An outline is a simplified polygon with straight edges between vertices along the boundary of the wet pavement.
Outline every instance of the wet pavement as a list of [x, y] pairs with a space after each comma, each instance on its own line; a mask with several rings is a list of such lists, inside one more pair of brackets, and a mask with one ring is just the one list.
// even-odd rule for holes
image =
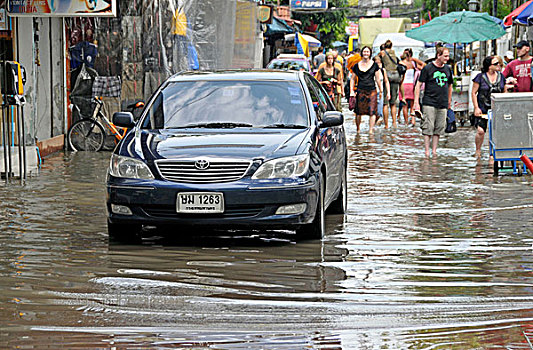
[[[368, 135], [366, 118], [360, 136], [354, 136], [355, 127], [350, 116], [346, 122], [350, 152], [349, 173], [349, 213], [345, 216], [328, 216], [328, 235], [322, 240], [296, 241], [291, 233], [280, 232], [182, 238], [161, 238], [156, 231], [148, 232], [141, 245], [110, 244], [107, 238], [105, 208], [105, 175], [110, 153], [60, 153], [45, 160], [41, 173], [22, 186], [16, 182], [0, 187], [0, 348], [68, 348], [163, 349], [178, 348], [249, 349], [531, 349], [527, 339], [533, 339], [533, 190], [533, 177], [504, 174], [494, 178], [486, 156], [480, 161], [474, 160], [474, 129], [464, 128], [440, 141], [439, 157], [425, 160], [419, 129], [402, 126], [387, 130], [379, 127], [373, 137]], [[176, 235], [192, 236], [194, 232], [176, 229]]]

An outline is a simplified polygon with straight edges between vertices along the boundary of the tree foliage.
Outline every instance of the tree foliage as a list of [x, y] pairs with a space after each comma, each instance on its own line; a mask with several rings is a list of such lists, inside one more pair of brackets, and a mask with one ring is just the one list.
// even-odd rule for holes
[[294, 13], [293, 16], [296, 19], [301, 21], [304, 29], [317, 25], [316, 29], [320, 34], [320, 39], [325, 47], [336, 40], [343, 40], [345, 36], [345, 28], [347, 24], [347, 16], [350, 11], [341, 9], [348, 7], [348, 0], [330, 0], [329, 5], [330, 11], [309, 14], [303, 13]]
[[[429, 21], [429, 16], [428, 12], [431, 13], [431, 19], [439, 15], [439, 0], [414, 0], [414, 8], [423, 8], [423, 18]], [[512, 0], [497, 0], [497, 17], [501, 19], [510, 13], [512, 9]], [[468, 4], [468, 0], [448, 0], [448, 12], [467, 10], [469, 9]], [[492, 15], [493, 0], [481, 0], [481, 12], [486, 12]]]
[[[350, 5], [348, 0], [329, 0], [329, 10], [325, 12], [310, 13], [296, 12], [292, 14], [293, 18], [302, 22], [301, 28], [306, 31], [318, 32], [320, 40], [325, 47], [329, 46], [329, 44], [337, 40], [343, 40], [345, 36], [345, 28], [347, 24], [347, 16], [350, 11], [346, 8]], [[281, 5], [288, 6], [288, 0], [279, 2]], [[269, 1], [274, 4], [277, 4], [277, 1]]]

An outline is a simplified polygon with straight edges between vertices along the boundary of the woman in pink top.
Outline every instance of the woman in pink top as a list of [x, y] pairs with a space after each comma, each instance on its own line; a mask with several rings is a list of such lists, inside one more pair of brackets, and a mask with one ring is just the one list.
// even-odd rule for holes
[[400, 96], [400, 100], [403, 104], [402, 108], [405, 124], [410, 124], [414, 126], [416, 121], [412, 110], [414, 99], [414, 88], [421, 69], [425, 66], [424, 62], [413, 57], [412, 49], [405, 49], [403, 54], [401, 57], [403, 61], [399, 62], [407, 67], [402, 84], [403, 90]]

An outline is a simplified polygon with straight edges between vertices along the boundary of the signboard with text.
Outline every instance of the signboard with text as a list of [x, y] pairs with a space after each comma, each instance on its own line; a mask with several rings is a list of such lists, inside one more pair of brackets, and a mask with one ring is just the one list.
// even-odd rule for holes
[[354, 36], [358, 35], [358, 24], [352, 21], [349, 21], [348, 24], [349, 25], [345, 27], [345, 33], [348, 35]]
[[324, 11], [328, 9], [328, 1], [326, 0], [291, 0], [290, 3], [290, 9], [293, 11]]
[[8, 21], [7, 17], [6, 16], [5, 9], [1, 8], [0, 9], [0, 30], [9, 30]]
[[116, 0], [7, 0], [6, 8], [9, 16], [53, 17], [65, 17], [74, 16], [78, 17], [91, 16], [105, 16], [107, 17], [116, 16]]
[[269, 5], [261, 5], [259, 6], [258, 7], [258, 18], [259, 22], [264, 24], [268, 24], [272, 23], [273, 6]]

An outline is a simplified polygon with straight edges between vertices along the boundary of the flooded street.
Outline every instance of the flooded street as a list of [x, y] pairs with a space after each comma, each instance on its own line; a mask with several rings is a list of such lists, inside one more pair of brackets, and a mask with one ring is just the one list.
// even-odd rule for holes
[[357, 137], [351, 113], [345, 123], [350, 151], [348, 215], [327, 217], [328, 233], [325, 239], [296, 241], [291, 233], [281, 232], [193, 237], [195, 231], [176, 228], [176, 236], [163, 238], [151, 230], [139, 246], [108, 243], [105, 207], [105, 179], [110, 153], [62, 153], [46, 158], [39, 176], [30, 178], [25, 185], [0, 183], [0, 348], [68, 348], [73, 349], [116, 348], [305, 349], [531, 349], [528, 339], [533, 337], [533, 177], [504, 174], [494, 178], [486, 152], [481, 162], [473, 158], [475, 130], [465, 127], [441, 140], [437, 158], [425, 159], [419, 129], [400, 125], [398, 129], [379, 129], [369, 138], [367, 117]]

